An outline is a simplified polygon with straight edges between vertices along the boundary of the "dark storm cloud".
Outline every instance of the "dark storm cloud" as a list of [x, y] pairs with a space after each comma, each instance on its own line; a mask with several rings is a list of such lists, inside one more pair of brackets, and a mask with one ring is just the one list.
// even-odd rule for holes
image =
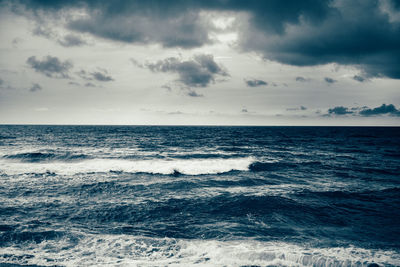
[[268, 35], [266, 29], [260, 29], [244, 33], [242, 40], [242, 47], [246, 50], [262, 52], [265, 58], [287, 64], [299, 66], [309, 66], [330, 63], [336, 63], [357, 66], [369, 76], [374, 77], [385, 76], [393, 78], [400, 78], [400, 31], [399, 21], [391, 21], [389, 15], [382, 10], [380, 1], [367, 0], [363, 1], [338, 1], [331, 2], [328, 7], [328, 11], [322, 19], [317, 23], [305, 20], [301, 20], [299, 24], [294, 24], [287, 28], [283, 34], [274, 36]]
[[27, 64], [33, 69], [37, 72], [41, 73], [47, 76], [47, 77], [56, 78], [70, 78], [69, 75], [69, 71], [73, 66], [73, 65], [70, 61], [66, 60], [67, 61], [62, 61], [56, 57], [48, 56], [42, 59], [43, 60], [39, 60], [34, 56], [32, 56], [27, 59]]
[[245, 80], [245, 84], [246, 82], [247, 86], [252, 87], [264, 86], [268, 85], [268, 83], [262, 80], [255, 79], [251, 79], [249, 80]]
[[[226, 11], [238, 14], [247, 14], [249, 18], [248, 27], [240, 26], [238, 45], [245, 51], [255, 51], [260, 53], [267, 59], [298, 66], [310, 66], [331, 63], [357, 66], [369, 77], [387, 76], [393, 78], [400, 78], [400, 30], [398, 2], [392, 0], [387, 8], [383, 8], [383, 1], [367, 0], [362, 1], [354, 0], [306, 0], [302, 1], [294, 0], [283, 1], [277, 0], [264, 1], [254, 0], [208, 0], [202, 1], [186, 0], [164, 1], [160, 0], [146, 1], [123, 0], [115, 1], [75, 0], [67, 1], [23, 1], [19, 2], [36, 14], [41, 14], [39, 10], [46, 12], [57, 12], [77, 8], [84, 8], [88, 15], [83, 17], [66, 16], [66, 27], [79, 32], [86, 32], [104, 38], [121, 42], [138, 43], [158, 43], [165, 47], [177, 47], [188, 48], [199, 47], [210, 42], [209, 34], [214, 27], [201, 15], [201, 11]], [[45, 30], [40, 34], [46, 34]]]
[[229, 74], [224, 70], [222, 66], [218, 65], [214, 60], [213, 55], [200, 54], [195, 56], [191, 59], [186, 61], [179, 58], [173, 57], [158, 61], [154, 63], [139, 64], [134, 60], [131, 61], [139, 67], [144, 67], [154, 72], [166, 72], [177, 73], [179, 76], [179, 82], [188, 87], [206, 87], [215, 82], [216, 76], [229, 76]]
[[354, 113], [351, 111], [346, 107], [341, 106], [337, 106], [337, 107], [332, 108], [328, 110], [329, 115], [330, 114], [339, 115], [344, 115]]
[[42, 88], [39, 84], [35, 83], [34, 83], [29, 90], [31, 92], [36, 92], [42, 90]]
[[[123, 42], [144, 44], [151, 43], [158, 43], [165, 47], [175, 47], [188, 48], [199, 47], [212, 41], [209, 38], [208, 31], [210, 24], [200, 16], [199, 11], [205, 8], [207, 9], [217, 3], [209, 2], [210, 3], [193, 1], [169, 1], [155, 0], [151, 1], [129, 0], [108, 1], [82, 0], [60, 1], [37, 1], [33, 0], [29, 1], [19, 0], [21, 1], [9, 1], [12, 5], [18, 3], [24, 6], [34, 14], [39, 21], [42, 21], [43, 12], [52, 13], [59, 13], [61, 16], [65, 10], [69, 11], [74, 9], [83, 8], [87, 11], [87, 16], [81, 17], [66, 16], [66, 27], [75, 31], [89, 33], [99, 37], [116, 41]], [[44, 28], [38, 28], [37, 33], [40, 35], [50, 37], [49, 32]], [[57, 19], [59, 16], [52, 16]], [[13, 10], [19, 10], [17, 7]]]
[[[245, 12], [251, 14], [251, 21], [256, 27], [276, 33], [282, 34], [285, 29], [285, 25], [289, 23], [294, 24], [299, 23], [301, 18], [314, 22], [319, 22], [326, 16], [329, 11], [329, 5], [331, 1], [311, 0], [305, 0], [301, 1], [293, 0], [288, 0], [284, 2], [277, 0], [262, 1], [256, 0], [206, 0], [202, 1], [190, 0], [172, 0], [168, 1], [160, 0], [147, 1], [133, 0], [106, 1], [84, 0], [72, 0], [68, 1], [56, 0], [52, 1], [42, 0], [18, 1], [34, 11], [40, 9], [50, 11], [57, 11], [62, 9], [86, 7], [91, 16], [88, 20], [82, 21], [83, 20], [72, 21], [82, 25], [81, 27], [92, 30], [100, 35], [103, 34], [112, 39], [118, 39], [131, 41], [131, 37], [135, 37], [139, 34], [134, 34], [137, 27], [125, 32], [115, 32], [115, 28], [107, 34], [107, 28], [99, 29], [102, 25], [98, 23], [110, 17], [109, 23], [116, 19], [128, 26], [131, 21], [126, 19], [138, 15], [143, 16], [140, 18], [153, 17], [156, 22], [160, 17], [163, 23], [167, 23], [173, 20], [180, 23], [186, 22], [183, 29], [186, 34], [190, 30], [200, 30], [197, 28], [186, 27], [196, 25], [196, 17], [192, 17], [187, 21], [181, 21], [181, 15], [189, 14], [193, 15], [203, 10], [210, 11], [222, 11]], [[177, 28], [177, 33], [181, 33], [181, 28]]]
[[400, 1], [398, 0], [390, 0], [390, 2], [393, 8], [397, 10], [398, 11], [400, 11]]
[[158, 14], [150, 14], [153, 12], [144, 12], [146, 13], [120, 14], [97, 13], [88, 18], [74, 21], [72, 21], [68, 24], [68, 28], [76, 31], [90, 33], [106, 39], [111, 39], [116, 41], [142, 44], [153, 43], [159, 43], [166, 47], [172, 47], [191, 48], [198, 47], [211, 42], [208, 36], [207, 27], [207, 23], [203, 22], [198, 13], [190, 12], [176, 14], [170, 18], [164, 18], [157, 16]]
[[82, 46], [87, 44], [88, 43], [79, 36], [71, 34], [68, 34], [63, 37], [63, 38], [58, 40], [58, 43], [65, 47]]
[[[145, 1], [136, 0], [100, 1], [91, 0], [51, 1], [36, 0], [26, 1], [17, 1], [37, 15], [42, 13], [38, 10], [51, 13], [78, 8], [85, 8], [89, 15], [82, 18], [67, 17], [67, 28], [77, 31], [90, 33], [100, 37], [117, 41], [133, 43], [159, 43], [165, 47], [176, 47], [189, 48], [198, 47], [211, 42], [208, 32], [214, 27], [200, 15], [201, 11], [217, 11], [240, 12], [250, 14], [250, 21], [255, 28], [281, 35], [285, 29], [285, 25], [289, 23], [299, 23], [301, 17], [314, 22], [319, 21], [326, 16], [329, 9], [329, 1], [318, 1], [306, 0], [302, 1], [290, 0], [284, 2], [277, 0], [264, 1], [254, 0], [227, 0], [223, 1], [215, 0], [198, 1], [192, 0], [179, 0], [165, 1], [161, 0]], [[45, 30], [40, 32], [47, 33]]]
[[331, 78], [327, 77], [324, 78], [325, 82], [326, 82], [330, 84], [336, 83], [338, 81]]
[[359, 112], [360, 115], [365, 116], [373, 116], [382, 115], [386, 114], [396, 116], [400, 116], [400, 112], [393, 104], [385, 105], [387, 104], [382, 104], [381, 106], [371, 109], [364, 109]]

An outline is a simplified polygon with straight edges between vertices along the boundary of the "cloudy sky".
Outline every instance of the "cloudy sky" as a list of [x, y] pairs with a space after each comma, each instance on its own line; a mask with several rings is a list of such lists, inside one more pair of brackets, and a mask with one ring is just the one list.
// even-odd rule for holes
[[189, 0], [111, 1], [81, 0], [60, 1], [54, 0], [8, 1], [0, 0], [0, 123], [67, 124], [162, 124], [187, 125], [400, 125], [400, 0], [336, 0], [328, 1], [306, 0], [302, 1], [216, 0], [193, 1]]

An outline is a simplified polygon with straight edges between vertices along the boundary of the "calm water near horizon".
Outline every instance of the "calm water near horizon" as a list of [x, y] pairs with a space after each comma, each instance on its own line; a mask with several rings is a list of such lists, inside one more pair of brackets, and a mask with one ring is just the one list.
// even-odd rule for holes
[[400, 266], [400, 127], [259, 127], [177, 126], [47, 126], [1, 125], [0, 130], [0, 266], [32, 265], [37, 266], [323, 266], [367, 266], [375, 262], [380, 266]]

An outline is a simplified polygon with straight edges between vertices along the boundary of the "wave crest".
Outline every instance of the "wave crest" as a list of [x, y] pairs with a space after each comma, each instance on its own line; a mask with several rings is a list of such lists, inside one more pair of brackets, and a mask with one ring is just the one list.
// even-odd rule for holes
[[89, 156], [82, 154], [74, 154], [69, 152], [56, 154], [58, 153], [33, 152], [24, 152], [26, 153], [21, 153], [3, 156], [4, 159], [18, 160], [22, 162], [27, 162], [34, 163], [39, 162], [60, 161], [70, 161], [87, 159], [90, 157]]
[[35, 245], [35, 249], [20, 247], [0, 249], [0, 259], [10, 264], [24, 264], [49, 265], [49, 258], [53, 264], [71, 266], [96, 266], [103, 265], [112, 266], [116, 265], [129, 266], [244, 266], [374, 266], [396, 266], [400, 265], [400, 259], [397, 253], [393, 251], [371, 250], [355, 247], [308, 248], [293, 244], [278, 242], [264, 242], [247, 240], [229, 241], [205, 240], [191, 240], [164, 238], [153, 238], [137, 236], [119, 235], [101, 235], [97, 236], [86, 234], [81, 234], [80, 241], [71, 240], [47, 240]]
[[114, 159], [93, 159], [76, 162], [65, 162], [37, 163], [25, 162], [27, 163], [2, 161], [0, 163], [0, 168], [2, 172], [8, 174], [39, 173], [53, 173], [67, 175], [82, 173], [113, 172], [142, 173], [173, 175], [177, 176], [181, 174], [188, 175], [217, 174], [233, 171], [245, 171], [249, 170], [249, 165], [255, 160], [252, 158], [232, 158], [228, 159], [215, 159], [167, 160], [158, 159], [150, 160], [135, 160], [137, 161]]

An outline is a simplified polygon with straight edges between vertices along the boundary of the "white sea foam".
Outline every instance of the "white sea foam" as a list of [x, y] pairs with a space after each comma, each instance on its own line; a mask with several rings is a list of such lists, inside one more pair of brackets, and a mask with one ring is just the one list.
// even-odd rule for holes
[[213, 174], [228, 172], [233, 170], [244, 171], [248, 170], [249, 165], [254, 162], [254, 158], [249, 157], [247, 158], [213, 159], [200, 159], [170, 160], [155, 159], [151, 160], [130, 160], [108, 159], [94, 159], [77, 162], [64, 162], [26, 163], [9, 160], [0, 160], [0, 173], [4, 173], [10, 175], [28, 173], [44, 173], [49, 172], [64, 175], [71, 175], [79, 173], [87, 173], [117, 171], [135, 173], [172, 174], [176, 171], [180, 173], [190, 175]]
[[262, 266], [365, 266], [373, 262], [382, 265], [400, 266], [400, 255], [393, 251], [371, 250], [356, 247], [316, 248], [309, 248], [281, 242], [264, 242], [248, 240], [232, 241], [202, 240], [193, 240], [162, 238], [152, 238], [123, 235], [82, 235], [77, 243], [67, 238], [55, 241], [48, 240], [37, 244], [8, 248], [0, 248], [0, 255], [13, 255], [12, 257], [8, 256], [2, 260], [9, 263], [26, 264], [34, 264], [48, 266], [58, 265], [69, 266], [247, 266], [251, 265]]

